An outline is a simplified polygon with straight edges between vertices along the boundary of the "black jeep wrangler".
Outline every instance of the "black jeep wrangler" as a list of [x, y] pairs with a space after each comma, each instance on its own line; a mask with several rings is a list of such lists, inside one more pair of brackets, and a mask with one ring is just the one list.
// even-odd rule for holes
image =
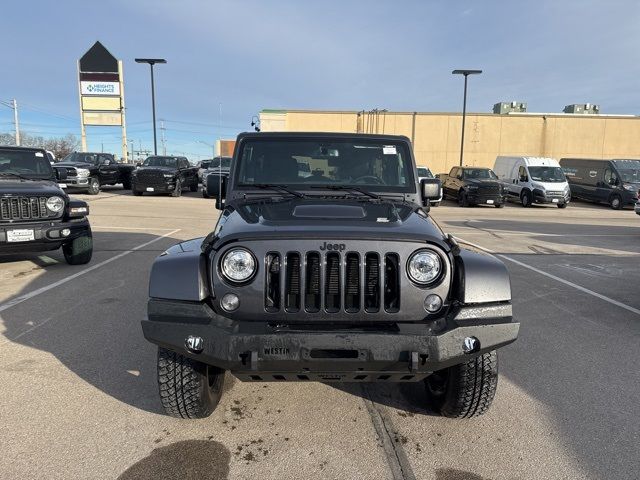
[[89, 208], [86, 202], [70, 199], [57, 183], [66, 181], [66, 168], [52, 167], [44, 150], [36, 148], [29, 148], [0, 146], [0, 254], [46, 251], [62, 248], [66, 261], [70, 264], [84, 264], [89, 262], [92, 256], [92, 235], [88, 219]]
[[[213, 412], [221, 396], [225, 370], [244, 381], [396, 382], [424, 381], [432, 409], [448, 417], [471, 417], [485, 413], [494, 398], [498, 377], [497, 349], [516, 340], [520, 324], [512, 319], [510, 280], [504, 264], [490, 255], [461, 248], [453, 238], [444, 234], [428, 214], [430, 200], [440, 197], [440, 180], [427, 178], [418, 183], [410, 141], [405, 136], [311, 133], [245, 133], [238, 137], [229, 178], [209, 183], [209, 193], [222, 211], [215, 229], [207, 237], [180, 243], [159, 256], [152, 267], [147, 318], [141, 322], [146, 339], [158, 345], [158, 376], [161, 401], [168, 414], [185, 418], [204, 418]], [[308, 164], [312, 175], [301, 176], [300, 162]]]

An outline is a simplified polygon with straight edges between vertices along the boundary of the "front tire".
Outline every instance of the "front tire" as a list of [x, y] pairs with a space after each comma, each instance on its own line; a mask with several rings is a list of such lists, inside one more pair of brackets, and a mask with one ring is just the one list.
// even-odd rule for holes
[[171, 193], [171, 196], [174, 197], [180, 197], [182, 192], [182, 183], [180, 179], [176, 180], [176, 184], [174, 189]]
[[132, 184], [130, 179], [124, 179], [122, 183], [124, 191], [125, 190], [131, 190], [132, 188]]
[[619, 210], [623, 208], [622, 200], [620, 196], [616, 194], [614, 194], [610, 199], [610, 204], [611, 208], [615, 210]]
[[568, 204], [566, 203], [561, 203], [563, 204], [558, 204], [558, 208], [562, 209], [566, 208]]
[[135, 196], [142, 196], [143, 194], [143, 192], [139, 190], [133, 189], [132, 190], [132, 194]]
[[92, 257], [93, 246], [91, 233], [87, 233], [89, 234], [78, 237], [63, 245], [62, 248], [66, 262], [71, 265], [79, 265], [88, 263]]
[[179, 418], [194, 419], [200, 419], [208, 417], [216, 408], [222, 395], [225, 371], [205, 364], [163, 348], [158, 348], [157, 367], [159, 391], [162, 406], [168, 415]]
[[469, 204], [466, 192], [462, 190], [460, 190], [458, 194], [458, 205], [461, 207], [467, 207], [470, 205]]
[[424, 380], [431, 407], [442, 416], [452, 418], [469, 418], [482, 415], [488, 410], [494, 398], [498, 381], [498, 357], [496, 351], [491, 351], [463, 363], [435, 372]]
[[530, 207], [532, 203], [531, 194], [527, 191], [526, 191], [522, 193], [521, 198], [521, 202], [523, 207], [528, 208]]
[[198, 183], [197, 183], [190, 185], [190, 191], [193, 192], [197, 192], [198, 190]]
[[98, 178], [94, 177], [90, 177], [88, 181], [88, 186], [87, 193], [90, 195], [97, 195], [100, 191], [100, 184]]

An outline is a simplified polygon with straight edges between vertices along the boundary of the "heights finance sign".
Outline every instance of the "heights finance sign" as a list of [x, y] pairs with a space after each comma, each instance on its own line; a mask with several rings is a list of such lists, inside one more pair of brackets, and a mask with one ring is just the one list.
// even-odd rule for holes
[[81, 81], [81, 95], [95, 95], [118, 96], [120, 95], [120, 83], [117, 81], [106, 82], [100, 81]]

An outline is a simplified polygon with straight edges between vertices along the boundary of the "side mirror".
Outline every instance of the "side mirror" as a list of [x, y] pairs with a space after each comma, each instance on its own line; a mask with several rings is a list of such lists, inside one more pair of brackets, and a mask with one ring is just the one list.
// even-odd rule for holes
[[54, 166], [55, 176], [58, 181], [63, 181], [67, 179], [67, 172], [66, 168], [55, 168]]
[[610, 177], [608, 183], [613, 186], [617, 185], [617, 179], [613, 177]]
[[519, 181], [523, 182], [527, 182], [528, 178], [526, 175], [522, 175], [521, 177], [520, 175]]
[[440, 198], [441, 184], [441, 180], [434, 178], [426, 178], [421, 180], [421, 192], [422, 200], [424, 205], [429, 205], [429, 202], [438, 200]]
[[435, 178], [438, 179], [440, 179], [440, 175], [442, 174], [437, 173], [439, 174], [435, 174]]
[[223, 205], [223, 201], [226, 195], [226, 189], [228, 180], [226, 176], [222, 176], [214, 174], [208, 174], [205, 179], [207, 195], [216, 199], [216, 208], [222, 211]]

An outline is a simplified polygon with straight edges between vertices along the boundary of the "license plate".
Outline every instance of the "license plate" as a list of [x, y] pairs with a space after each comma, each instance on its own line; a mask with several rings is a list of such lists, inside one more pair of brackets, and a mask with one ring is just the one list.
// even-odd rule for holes
[[63, 183], [60, 183], [58, 184], [60, 188], [67, 188], [67, 184]]
[[17, 242], [34, 241], [35, 239], [34, 230], [30, 229], [19, 229], [15, 230], [7, 230], [7, 242]]
[[494, 204], [494, 200], [490, 199], [485, 201], [487, 202], [485, 203], [490, 204]]
[[154, 188], [152, 187], [146, 187], [146, 191], [151, 192], [155, 191], [154, 190]]
[[559, 199], [555, 198], [553, 200], [552, 198], [552, 203], [558, 203], [559, 201]]

